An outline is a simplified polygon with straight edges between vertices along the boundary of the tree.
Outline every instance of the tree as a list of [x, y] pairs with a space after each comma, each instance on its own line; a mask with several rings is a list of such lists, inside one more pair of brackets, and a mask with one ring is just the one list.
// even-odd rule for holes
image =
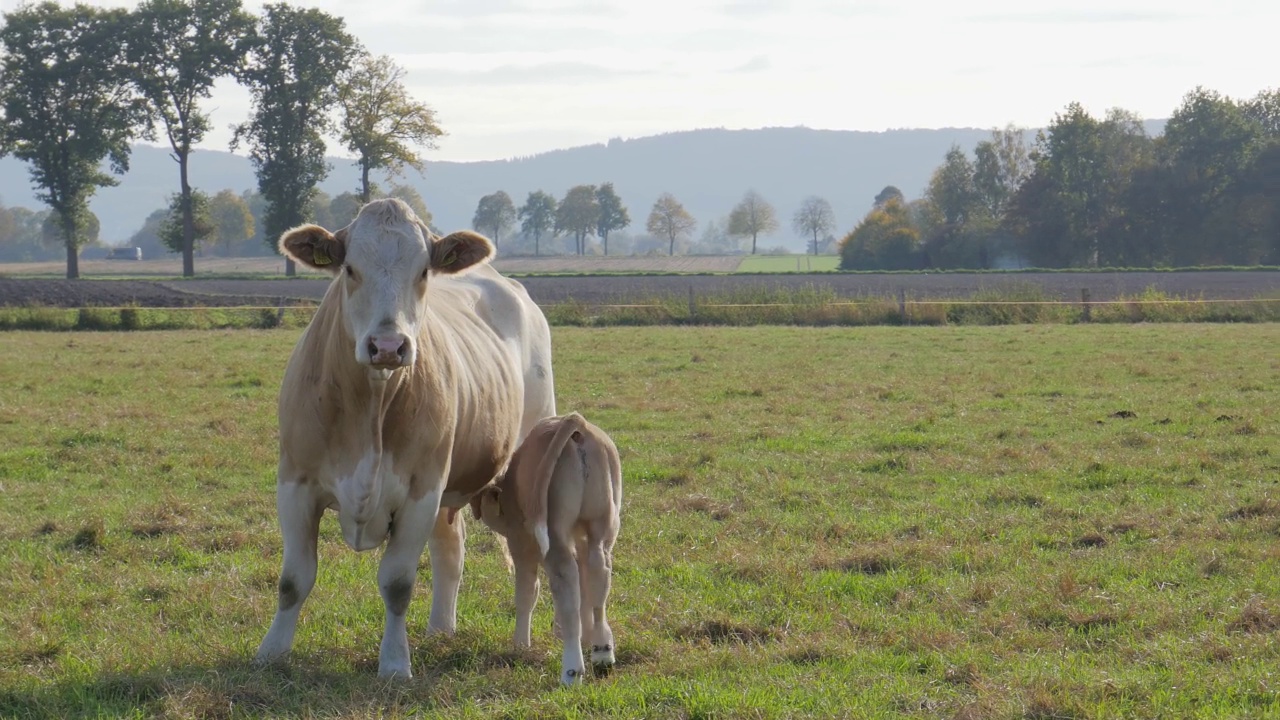
[[557, 204], [554, 197], [542, 191], [538, 190], [529, 193], [525, 203], [518, 211], [522, 232], [533, 237], [535, 244], [535, 257], [540, 251], [540, 240], [543, 234], [549, 232], [556, 226], [557, 218]]
[[340, 76], [337, 97], [340, 113], [340, 140], [354, 154], [361, 173], [360, 196], [362, 203], [371, 200], [370, 171], [377, 169], [387, 170], [391, 175], [398, 175], [406, 166], [422, 172], [423, 162], [419, 154], [413, 149], [415, 145], [430, 149], [437, 147], [436, 140], [445, 134], [438, 124], [434, 110], [412, 98], [404, 84], [405, 70], [387, 56], [372, 57], [366, 54], [361, 56]]
[[98, 187], [113, 186], [118, 182], [99, 168], [105, 159], [114, 174], [123, 174], [128, 168], [130, 141], [145, 122], [145, 108], [132, 87], [120, 37], [125, 36], [126, 12], [115, 9], [98, 9], [84, 5], [64, 9], [53, 2], [25, 6], [5, 14], [0, 33], [0, 106], [5, 120], [0, 125], [0, 153], [11, 154], [28, 163], [37, 198], [54, 212], [66, 252], [67, 278], [79, 278], [78, 255], [90, 218], [88, 202]]
[[808, 196], [793, 216], [792, 227], [797, 234], [812, 236], [810, 247], [815, 255], [819, 246], [819, 238], [834, 231], [835, 227], [835, 219], [833, 209], [827, 200], [816, 196]]
[[1035, 169], [1009, 198], [1002, 224], [1012, 232], [1023, 256], [1040, 266], [1057, 267], [1113, 265], [1130, 252], [1119, 242], [1133, 234], [1128, 226], [1134, 218], [1126, 207], [1132, 195], [1132, 181], [1153, 158], [1153, 142], [1146, 136], [1141, 119], [1126, 110], [1112, 109], [1102, 121], [1092, 117], [1074, 102], [1038, 135], [1032, 158]]
[[679, 239], [683, 239], [690, 235], [697, 225], [696, 221], [676, 198], [669, 193], [663, 193], [655, 202], [651, 210], [646, 226], [647, 231], [656, 236], [665, 237], [669, 242], [669, 255], [674, 256], [675, 243]]
[[350, 223], [357, 215], [363, 204], [359, 196], [352, 192], [343, 192], [334, 197], [330, 203], [330, 214], [333, 218], [337, 227], [343, 227]]
[[0, 260], [21, 262], [58, 259], [59, 253], [58, 245], [62, 245], [62, 239], [58, 237], [52, 247], [44, 241], [44, 223], [51, 213], [47, 210], [33, 211], [24, 207], [11, 207], [4, 210], [5, 220], [0, 228]]
[[973, 191], [991, 218], [1001, 218], [1012, 195], [1033, 170], [1033, 166], [1025, 139], [1024, 131], [1011, 125], [1002, 130], [993, 130], [990, 139], [979, 142], [975, 148], [975, 161], [973, 169]]
[[406, 203], [414, 212], [419, 219], [430, 227], [432, 223], [433, 217], [420, 194], [414, 187], [404, 184], [394, 184], [385, 197], [396, 198]]
[[599, 217], [597, 221], [597, 234], [602, 239], [604, 254], [608, 256], [608, 236], [611, 231], [623, 229], [629, 225], [631, 221], [627, 210], [616, 193], [611, 182], [607, 182], [598, 187], [596, 191], [596, 198], [599, 211]]
[[905, 197], [900, 189], [892, 185], [888, 185], [879, 192], [875, 197], [873, 203], [873, 208], [883, 208], [889, 201], [896, 200], [905, 204]]
[[[258, 187], [267, 204], [263, 226], [266, 242], [274, 248], [275, 241], [286, 229], [301, 224], [316, 186], [328, 173], [323, 135], [332, 125], [326, 110], [336, 102], [336, 80], [349, 66], [359, 47], [346, 31], [343, 20], [315, 9], [301, 9], [281, 3], [265, 5], [246, 69], [240, 75], [252, 95], [254, 110], [252, 118], [235, 129], [233, 147], [245, 141], [258, 178]], [[286, 261], [286, 275], [297, 273], [292, 259]]]
[[180, 192], [171, 196], [167, 214], [158, 229], [157, 235], [163, 244], [171, 251], [185, 253], [189, 243], [198, 249], [204, 241], [218, 231], [210, 212], [210, 199], [208, 195], [198, 190], [190, 190], [188, 198], [184, 198]]
[[[88, 212], [84, 217], [84, 221], [77, 226], [76, 230], [79, 234], [76, 240], [79, 247], [96, 243], [100, 240], [100, 219], [92, 212]], [[42, 241], [48, 245], [55, 245], [63, 239], [66, 231], [59, 216], [55, 213], [49, 213], [44, 216], [41, 228]]]
[[965, 267], [990, 268], [995, 253], [991, 246], [992, 222], [977, 188], [975, 166], [964, 151], [953, 145], [947, 153], [942, 164], [933, 172], [923, 197], [933, 211], [933, 222], [927, 223], [927, 233], [923, 234], [924, 266], [929, 267]]
[[1240, 104], [1214, 91], [1198, 88], [1187, 95], [1166, 124], [1161, 151], [1173, 181], [1168, 207], [1176, 219], [1176, 225], [1172, 228], [1171, 259], [1175, 265], [1189, 265], [1207, 262], [1214, 264], [1251, 264], [1259, 254], [1250, 242], [1238, 242], [1233, 211], [1237, 183], [1246, 176], [1265, 135], [1263, 105], [1250, 109], [1248, 104]]
[[600, 211], [594, 185], [579, 185], [571, 188], [559, 203], [556, 209], [555, 231], [572, 234], [574, 238], [576, 253], [580, 255], [584, 254], [586, 238], [596, 231], [599, 219]]
[[195, 212], [188, 172], [191, 151], [204, 137], [210, 126], [208, 114], [200, 112], [199, 101], [209, 97], [215, 81], [238, 70], [243, 63], [254, 20], [242, 8], [240, 0], [145, 0], [134, 12], [127, 53], [136, 86], [147, 103], [152, 121], [159, 120], [179, 168], [181, 229], [182, 241], [174, 248], [183, 254], [183, 276], [194, 276]]
[[919, 265], [918, 250], [920, 235], [912, 225], [907, 205], [900, 198], [890, 197], [883, 204], [873, 208], [868, 214], [840, 244], [840, 270], [893, 270], [914, 269]]
[[748, 191], [729, 214], [727, 231], [729, 235], [741, 237], [751, 236], [751, 255], [756, 253], [758, 235], [775, 233], [779, 227], [775, 210], [759, 193], [753, 189]]
[[515, 223], [516, 217], [516, 210], [510, 196], [504, 191], [499, 191], [482, 197], [479, 201], [473, 219], [472, 225], [477, 231], [486, 232], [492, 239], [496, 245], [500, 239], [501, 234]]
[[242, 243], [254, 235], [254, 221], [251, 211], [243, 198], [230, 190], [224, 189], [215, 195], [208, 203], [208, 216], [214, 227], [212, 236], [215, 243], [222, 246], [224, 256], [230, 257], [235, 254], [234, 247]]

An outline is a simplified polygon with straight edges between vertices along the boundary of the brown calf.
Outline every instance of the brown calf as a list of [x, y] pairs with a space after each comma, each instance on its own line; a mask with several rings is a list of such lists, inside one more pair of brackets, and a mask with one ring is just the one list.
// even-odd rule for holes
[[516, 574], [516, 646], [530, 645], [530, 619], [538, 594], [538, 564], [543, 564], [551, 587], [556, 619], [564, 638], [561, 681], [566, 684], [578, 683], [585, 672], [582, 638], [590, 639], [592, 665], [608, 667], [615, 663], [614, 638], [607, 621], [605, 606], [611, 583], [612, 551], [620, 527], [621, 469], [618, 450], [609, 436], [577, 413], [540, 420], [518, 448], [506, 473], [470, 501], [475, 516], [507, 539]]

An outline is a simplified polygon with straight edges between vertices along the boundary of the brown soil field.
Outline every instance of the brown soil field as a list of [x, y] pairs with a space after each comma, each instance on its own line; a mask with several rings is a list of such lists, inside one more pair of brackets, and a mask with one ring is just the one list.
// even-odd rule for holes
[[[982, 293], [1035, 289], [1047, 299], [1079, 302], [1082, 287], [1088, 289], [1094, 302], [1136, 296], [1149, 288], [1181, 298], [1228, 299], [1280, 298], [1280, 271], [1205, 271], [1185, 272], [964, 274], [851, 274], [558, 276], [525, 276], [519, 278], [536, 302], [546, 305], [572, 300], [592, 304], [629, 303], [667, 295], [686, 297], [691, 289], [700, 298], [758, 289], [826, 287], [841, 298], [896, 297], [900, 289], [913, 300], [964, 299]], [[67, 307], [136, 305], [153, 307], [207, 305], [220, 306], [274, 304], [281, 299], [315, 301], [322, 297], [329, 280], [314, 277], [293, 279], [83, 280], [0, 278], [0, 306], [42, 305]]]
[[[742, 256], [578, 256], [504, 257], [500, 255], [493, 263], [503, 273], [728, 273], [735, 272], [742, 260]], [[181, 275], [181, 259], [174, 255], [163, 258], [139, 261], [99, 260], [80, 259], [81, 277], [173, 277]], [[210, 258], [197, 257], [195, 261], [197, 275], [284, 275], [284, 260], [280, 257]], [[37, 276], [60, 277], [65, 275], [65, 260], [31, 263], [0, 263], [0, 276]]]

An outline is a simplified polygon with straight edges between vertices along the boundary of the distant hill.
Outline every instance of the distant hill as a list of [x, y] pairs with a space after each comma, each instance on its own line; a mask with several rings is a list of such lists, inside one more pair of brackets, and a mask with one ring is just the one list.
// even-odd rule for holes
[[[824, 196], [834, 207], [840, 236], [846, 232], [870, 209], [874, 197], [885, 185], [896, 185], [910, 198], [918, 197], [953, 143], [969, 150], [990, 131], [970, 128], [892, 130], [883, 132], [832, 131], [803, 128], [767, 128], [752, 130], [708, 129], [673, 133], [553, 151], [519, 159], [479, 162], [428, 162], [424, 176], [411, 171], [405, 180], [419, 190], [434, 216], [434, 224], [444, 230], [468, 227], [480, 196], [504, 189], [519, 207], [530, 191], [542, 189], [560, 198], [574, 184], [612, 182], [629, 210], [633, 225], [627, 231], [642, 232], [652, 202], [663, 192], [673, 193], [700, 223], [724, 219], [746, 190], [754, 188], [776, 207], [783, 228], [773, 237], [760, 239], [763, 245], [802, 248], [804, 242], [790, 231], [790, 217], [807, 195]], [[131, 168], [119, 186], [100, 190], [90, 205], [101, 221], [104, 241], [121, 244], [177, 189], [177, 167], [164, 148], [137, 144], [130, 161]], [[226, 152], [202, 150], [192, 155], [191, 178], [193, 185], [212, 193], [228, 187], [238, 192], [257, 186], [248, 158]], [[39, 206], [33, 195], [26, 166], [12, 157], [0, 158], [0, 199], [7, 205]], [[332, 195], [355, 188], [358, 176], [349, 159], [332, 158], [333, 171], [320, 188]], [[1148, 123], [1150, 132], [1159, 132], [1163, 122]]]

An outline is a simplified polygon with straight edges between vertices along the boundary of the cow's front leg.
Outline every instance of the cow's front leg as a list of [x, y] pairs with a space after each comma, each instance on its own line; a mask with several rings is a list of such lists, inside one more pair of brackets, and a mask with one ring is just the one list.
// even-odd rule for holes
[[394, 516], [391, 534], [380, 563], [378, 577], [380, 592], [385, 604], [385, 628], [380, 648], [379, 677], [412, 677], [406, 620], [407, 611], [413, 591], [419, 559], [436, 522], [440, 497], [439, 493], [428, 493], [420, 499], [408, 501]]
[[447, 521], [447, 509], [441, 509], [428, 540], [432, 580], [432, 603], [427, 632], [440, 632], [452, 635], [456, 628], [456, 611], [463, 567], [465, 532], [464, 514], [457, 513], [452, 524]]
[[317, 541], [319, 520], [324, 509], [319, 505], [314, 486], [309, 483], [282, 479], [277, 486], [277, 512], [283, 540], [283, 561], [278, 586], [278, 604], [272, 623], [255, 656], [255, 663], [264, 664], [284, 660], [290, 653], [301, 608], [315, 583], [317, 567]]

